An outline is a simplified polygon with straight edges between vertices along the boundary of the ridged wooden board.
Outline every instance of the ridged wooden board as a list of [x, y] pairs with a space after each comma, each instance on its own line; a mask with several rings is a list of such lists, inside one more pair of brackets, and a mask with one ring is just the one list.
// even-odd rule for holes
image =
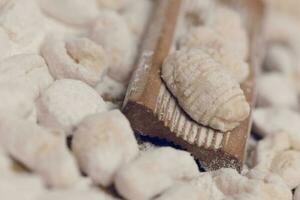
[[[223, 133], [201, 125], [192, 120], [180, 107], [177, 103], [176, 98], [170, 93], [161, 79], [160, 71], [163, 60], [169, 53], [176, 25], [177, 17], [180, 11], [181, 0], [165, 0], [163, 1], [157, 1], [157, 6], [154, 13], [143, 44], [142, 51], [137, 68], [132, 77], [124, 102], [123, 111], [130, 121], [133, 128], [139, 134], [148, 136], [162, 138], [172, 142], [191, 152], [204, 168], [211, 170], [227, 167], [235, 168], [241, 170], [244, 163], [246, 144], [251, 125], [251, 115], [238, 127], [231, 132]], [[243, 6], [247, 8], [248, 18], [252, 20], [249, 27], [249, 33], [251, 40], [251, 46], [249, 60], [251, 68], [251, 72], [249, 77], [241, 86], [249, 103], [253, 106], [255, 99], [255, 73], [257, 66], [261, 64], [260, 53], [262, 43], [259, 39], [261, 29], [260, 22], [263, 15], [263, 6], [259, 0], [245, 0]]]

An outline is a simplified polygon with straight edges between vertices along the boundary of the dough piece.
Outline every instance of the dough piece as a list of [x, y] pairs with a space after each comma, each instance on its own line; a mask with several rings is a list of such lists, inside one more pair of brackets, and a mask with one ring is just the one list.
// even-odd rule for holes
[[273, 160], [271, 166], [271, 171], [276, 174], [283, 178], [283, 179], [289, 187], [291, 190], [295, 188], [300, 185], [300, 172], [299, 174], [300, 166], [300, 152], [292, 150], [288, 150], [278, 154]]
[[123, 81], [127, 81], [133, 69], [133, 63], [135, 58], [136, 46], [133, 36], [123, 18], [117, 13], [113, 11], [106, 10], [101, 12], [90, 30], [89, 37], [103, 47], [109, 56], [110, 62], [109, 75], [114, 79], [121, 82]]
[[115, 185], [120, 195], [127, 199], [136, 200], [143, 200], [150, 199], [161, 193], [175, 184], [176, 181], [190, 180], [197, 177], [198, 173], [198, 169], [196, 164], [194, 160], [189, 153], [182, 151], [176, 150], [169, 147], [163, 147], [151, 151], [143, 152], [137, 159], [130, 163], [122, 167], [121, 170], [117, 173], [115, 181]]
[[223, 131], [229, 131], [240, 125], [239, 124], [248, 117], [250, 109], [249, 105], [246, 100], [244, 94], [237, 81], [224, 70], [221, 65], [210, 56], [200, 49], [193, 49], [186, 51], [184, 50], [178, 51], [168, 56], [164, 62], [162, 69], [162, 77], [166, 84], [178, 101], [181, 107], [197, 122], [203, 125], [207, 125], [215, 129]]
[[62, 39], [57, 37], [49, 36], [43, 45], [42, 49], [42, 53], [49, 67], [49, 69], [54, 78], [59, 79], [68, 78], [77, 79], [83, 81], [92, 86], [96, 85], [98, 81], [100, 81], [106, 72], [108, 68], [108, 56], [101, 46], [86, 38], [75, 38], [67, 40]]
[[268, 174], [260, 174], [260, 177], [253, 177], [253, 175], [248, 177], [238, 174], [238, 172], [232, 169], [224, 169], [226, 168], [213, 172], [213, 176], [216, 183], [219, 188], [224, 194], [228, 196], [232, 196], [244, 194], [249, 194], [250, 196], [254, 196], [258, 199], [265, 200], [292, 200], [292, 194], [288, 187], [284, 184], [282, 182], [278, 182], [278, 179], [274, 180], [274, 178], [270, 178]]
[[108, 186], [112, 184], [115, 175], [121, 166], [133, 160], [139, 152], [137, 143], [135, 139], [134, 134], [126, 117], [118, 110], [100, 113], [86, 117], [77, 127], [76, 130], [73, 134], [72, 147], [74, 154], [77, 159], [82, 170], [90, 177], [91, 177], [94, 183], [104, 186]]
[[65, 143], [65, 139], [63, 137], [54, 135], [43, 128], [34, 123], [14, 118], [6, 118], [8, 119], [1, 118], [0, 135], [0, 143], [5, 151], [6, 151], [14, 158], [23, 164], [27, 167], [40, 175], [46, 183], [48, 185], [54, 187], [68, 187], [75, 183], [79, 177], [79, 172], [75, 160], [70, 153]]
[[87, 116], [98, 112], [102, 112], [106, 110], [106, 105], [102, 98], [98, 95], [96, 91], [83, 82], [77, 80], [65, 79], [55, 81], [46, 91], [44, 91], [41, 95], [37, 101], [38, 115], [38, 119], [40, 124], [49, 128], [58, 130], [63, 129], [67, 135], [70, 135], [73, 127], [77, 125], [83, 118]]

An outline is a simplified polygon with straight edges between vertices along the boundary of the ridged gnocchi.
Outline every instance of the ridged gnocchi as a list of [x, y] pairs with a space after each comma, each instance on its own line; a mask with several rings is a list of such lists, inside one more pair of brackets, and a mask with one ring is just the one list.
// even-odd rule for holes
[[180, 105], [188, 114], [192, 118], [197, 122], [203, 125], [208, 126], [223, 131], [228, 131], [233, 129], [236, 127], [249, 115], [250, 107], [245, 98], [244, 94], [237, 81], [224, 70], [221, 65], [217, 62], [209, 55], [200, 49], [193, 49], [189, 50], [183, 50], [175, 52], [167, 57], [162, 67], [162, 77], [170, 91], [177, 99]]

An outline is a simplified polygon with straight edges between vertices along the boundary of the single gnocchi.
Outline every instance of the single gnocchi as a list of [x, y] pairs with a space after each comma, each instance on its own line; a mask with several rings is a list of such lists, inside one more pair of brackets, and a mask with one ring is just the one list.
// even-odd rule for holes
[[66, 40], [58, 37], [48, 36], [45, 40], [45, 42], [42, 47], [42, 54], [46, 61], [49, 67], [49, 69], [53, 77], [56, 79], [70, 78], [80, 80], [94, 87], [102, 78], [106, 73], [109, 63], [108, 56], [102, 47], [94, 42], [87, 38], [73, 38]]
[[110, 63], [109, 68], [108, 74], [114, 79], [121, 82], [127, 81], [133, 69], [133, 63], [135, 58], [136, 46], [137, 46], [134, 40], [133, 33], [131, 33], [124, 19], [116, 12], [109, 10], [105, 10], [100, 13], [98, 17], [94, 22], [91, 27], [89, 33], [89, 37], [94, 41], [102, 46], [109, 56]]
[[46, 127], [56, 130], [64, 130], [67, 135], [72, 135], [72, 129], [84, 118], [89, 115], [94, 113], [106, 111], [107, 108], [105, 103], [102, 98], [98, 95], [96, 91], [88, 85], [83, 82], [76, 80], [66, 79], [62, 79], [56, 81], [46, 90], [40, 96], [37, 101], [38, 120], [40, 124]]
[[32, 122], [12, 117], [5, 119], [1, 118], [0, 136], [1, 141], [0, 143], [5, 151], [7, 152], [14, 158], [41, 176], [47, 185], [54, 187], [68, 187], [74, 184], [79, 178], [79, 172], [75, 160], [67, 148], [64, 137], [55, 135], [49, 131]]
[[256, 197], [256, 199], [269, 200], [292, 200], [292, 193], [286, 185], [276, 178], [274, 178], [266, 172], [252, 174], [251, 170], [250, 173], [245, 176], [238, 174], [238, 172], [232, 169], [228, 169], [224, 168], [219, 170], [212, 173], [215, 181], [219, 189], [227, 196], [232, 197], [240, 195], [241, 196], [245, 196], [245, 194]]
[[76, 130], [73, 134], [72, 147], [74, 154], [78, 161], [79, 165], [84, 172], [91, 177], [95, 184], [99, 184], [104, 186], [108, 186], [112, 184], [115, 175], [122, 165], [124, 165], [133, 160], [139, 152], [137, 143], [132, 130], [128, 121], [120, 111], [114, 110], [116, 111], [105, 112], [88, 116], [77, 126]]
[[271, 166], [271, 171], [276, 174], [283, 178], [283, 179], [291, 189], [293, 189], [300, 185], [300, 176], [299, 172], [300, 166], [300, 152], [292, 150], [288, 150], [278, 154], [273, 160]]
[[249, 115], [250, 107], [245, 98], [244, 94], [236, 80], [232, 77], [213, 58], [200, 49], [194, 49], [190, 50], [184, 50], [178, 51], [168, 56], [164, 62], [162, 69], [162, 77], [166, 84], [178, 101], [181, 107], [197, 122], [203, 125], [208, 126], [223, 131], [231, 130], [238, 126]]
[[[162, 147], [149, 151], [141, 153], [139, 157], [130, 163], [123, 166], [118, 172], [115, 179], [115, 184], [116, 188], [121, 195], [126, 199], [139, 200], [145, 200], [150, 199], [160, 194], [164, 191], [169, 188], [173, 185], [178, 181], [191, 180], [197, 177], [198, 173], [198, 169], [196, 164], [194, 160], [189, 153], [168, 147]], [[144, 187], [147, 186], [147, 189]]]

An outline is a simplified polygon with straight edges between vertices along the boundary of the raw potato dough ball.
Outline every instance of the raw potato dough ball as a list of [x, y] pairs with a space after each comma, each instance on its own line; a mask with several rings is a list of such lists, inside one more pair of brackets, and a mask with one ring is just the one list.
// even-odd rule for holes
[[97, 7], [97, 0], [90, 0], [86, 1], [82, 0], [40, 0], [40, 3], [41, 7], [46, 14], [63, 22], [72, 25], [84, 25], [96, 18], [99, 12], [98, 8]]
[[70, 39], [66, 41], [61, 38], [50, 36], [45, 39], [42, 49], [42, 53], [49, 67], [49, 69], [54, 78], [59, 79], [68, 78], [77, 79], [85, 82], [92, 86], [96, 85], [98, 81], [100, 81], [106, 72], [108, 68], [108, 56], [101, 46], [86, 38], [76, 38]]
[[249, 42], [247, 34], [245, 29], [243, 25], [242, 19], [237, 12], [229, 8], [221, 6], [218, 6], [214, 11], [212, 15], [209, 19], [205, 24], [221, 34], [226, 41], [231, 45], [232, 45], [231, 49], [236, 51], [235, 55], [240, 55], [237, 57], [245, 59], [248, 57], [249, 46]]
[[79, 173], [74, 159], [68, 150], [63, 137], [54, 135], [43, 128], [34, 123], [14, 118], [5, 119], [1, 118], [0, 135], [0, 142], [4, 149], [6, 151], [14, 158], [30, 169], [39, 174], [49, 186], [58, 187], [68, 187], [75, 183], [79, 177]]
[[232, 169], [224, 169], [226, 168], [213, 172], [213, 176], [216, 183], [219, 188], [225, 195], [229, 196], [233, 196], [241, 194], [249, 194], [254, 196], [258, 199], [265, 200], [292, 200], [292, 194], [288, 187], [277, 180], [279, 179], [274, 180], [273, 178], [269, 178], [267, 173], [264, 175], [257, 178], [255, 177], [248, 177], [238, 174], [238, 172]]
[[95, 21], [91, 29], [89, 34], [90, 38], [102, 46], [105, 50], [109, 56], [110, 62], [109, 75], [116, 80], [121, 82], [127, 80], [132, 72], [134, 59], [136, 50], [136, 45], [134, 41], [132, 33], [129, 30], [126, 23], [122, 17], [117, 13], [113, 11], [105, 10], [100, 13], [98, 17]]
[[0, 189], [1, 199], [4, 200], [33, 200], [38, 199], [39, 195], [43, 193], [45, 189], [42, 182], [39, 177], [33, 175], [17, 174], [15, 175], [8, 176], [2, 177], [0, 179]]
[[238, 83], [226, 70], [222, 69], [222, 66], [209, 55], [200, 49], [192, 49], [187, 51], [183, 50], [177, 51], [166, 58], [162, 67], [162, 77], [168, 87], [172, 93], [177, 99], [181, 107], [197, 122], [222, 131], [226, 131], [231, 130], [238, 126], [249, 115], [250, 107]]
[[253, 126], [255, 133], [260, 134], [258, 135], [264, 136], [274, 134], [281, 131], [285, 132], [289, 135], [292, 148], [296, 150], [300, 150], [300, 117], [299, 113], [296, 112], [288, 109], [280, 108], [262, 108], [258, 109], [255, 109], [253, 113]]
[[16, 55], [0, 61], [0, 83], [5, 82], [11, 82], [14, 84], [18, 84], [26, 88], [30, 88], [30, 93], [34, 98], [38, 97], [40, 93], [47, 88], [48, 88], [51, 83], [52, 85], [53, 79], [49, 73], [47, 66], [44, 60], [41, 56], [33, 54], [19, 54], [21, 55]]
[[284, 180], [290, 188], [291, 189], [293, 189], [300, 185], [300, 172], [299, 174], [300, 168], [300, 152], [292, 150], [288, 150], [290, 151], [285, 151], [277, 155], [273, 160], [271, 166], [271, 171], [276, 174], [277, 174], [284, 179]]
[[266, 74], [261, 76], [258, 80], [258, 86], [257, 84], [258, 93], [257, 102], [258, 106], [263, 107], [273, 106], [274, 107], [279, 107], [294, 108], [294, 109], [298, 107], [298, 99], [297, 90], [294, 86], [291, 80], [289, 79], [285, 76], [279, 73], [268, 73]]
[[98, 93], [86, 84], [80, 81], [68, 79], [62, 79], [56, 81], [45, 91], [41, 95], [37, 102], [38, 113], [38, 117], [39, 123], [47, 127], [60, 130], [61, 129], [65, 130], [66, 134], [71, 134], [71, 129], [76, 125], [85, 117], [91, 114], [104, 111], [106, 110], [106, 105], [102, 98], [97, 94]]
[[246, 175], [250, 181], [258, 182], [258, 187], [255, 192], [255, 190], [252, 191], [254, 191], [253, 195], [256, 196], [257, 193], [261, 193], [262, 200], [268, 199], [266, 200], [292, 200], [292, 193], [291, 191], [282, 178], [275, 174], [268, 172], [252, 169]]
[[284, 132], [280, 132], [275, 134], [269, 135], [263, 139], [259, 141], [254, 152], [253, 159], [253, 164], [255, 169], [258, 169], [266, 171], [270, 170], [271, 164], [274, 157], [281, 152], [288, 150], [291, 146], [290, 139], [288, 134]]
[[197, 177], [198, 173], [198, 169], [196, 164], [194, 160], [189, 153], [182, 151], [173, 149], [169, 147], [164, 147], [142, 153], [137, 159], [126, 165], [122, 167], [119, 171], [116, 176], [115, 183], [117, 190], [124, 198], [134, 200], [143, 200], [150, 199], [157, 195], [161, 193], [172, 186], [176, 181], [189, 180]]
[[247, 63], [235, 53], [235, 49], [233, 50], [231, 45], [225, 40], [222, 37], [219, 33], [209, 27], [199, 26], [192, 29], [180, 39], [180, 49], [184, 48], [188, 49], [195, 48], [200, 48], [221, 64], [238, 82], [242, 82], [248, 77], [249, 73], [249, 67]]
[[126, 117], [118, 110], [108, 112], [104, 112], [99, 114], [95, 114], [87, 117], [77, 126], [76, 130], [73, 134], [72, 149], [78, 161], [81, 168], [87, 175], [91, 177], [94, 183], [104, 186], [108, 186], [112, 184], [114, 178], [116, 173], [120, 168], [123, 165], [133, 160], [139, 152], [137, 143], [135, 139], [134, 134]]
[[36, 49], [39, 44], [43, 36], [44, 25], [43, 21], [43, 17], [38, 7], [34, 1], [30, 0], [25, 1], [23, 0], [6, 0], [0, 7], [1, 10], [0, 15], [0, 29], [2, 28], [7, 34], [10, 40], [16, 44], [21, 46], [18, 48], [23, 48], [34, 43], [39, 43], [35, 47]]
[[133, 2], [126, 7], [126, 8], [122, 10], [121, 14], [124, 19], [126, 22], [129, 28], [134, 35], [135, 39], [136, 39], [137, 43], [142, 39], [143, 34], [145, 31], [147, 27], [149, 19], [151, 16], [152, 11], [153, 7], [153, 2], [149, 0], [133, 0]]
[[99, 7], [102, 9], [106, 9], [119, 10], [123, 8], [127, 5], [128, 5], [132, 2], [134, 1], [132, 0], [97, 0], [98, 2]]
[[283, 179], [279, 176], [273, 173], [266, 171], [259, 170], [255, 169], [251, 169], [244, 175], [248, 178], [253, 180], [257, 180], [262, 181], [266, 183], [277, 184], [275, 185], [281, 186], [286, 189], [288, 189], [287, 185], [286, 184]]

